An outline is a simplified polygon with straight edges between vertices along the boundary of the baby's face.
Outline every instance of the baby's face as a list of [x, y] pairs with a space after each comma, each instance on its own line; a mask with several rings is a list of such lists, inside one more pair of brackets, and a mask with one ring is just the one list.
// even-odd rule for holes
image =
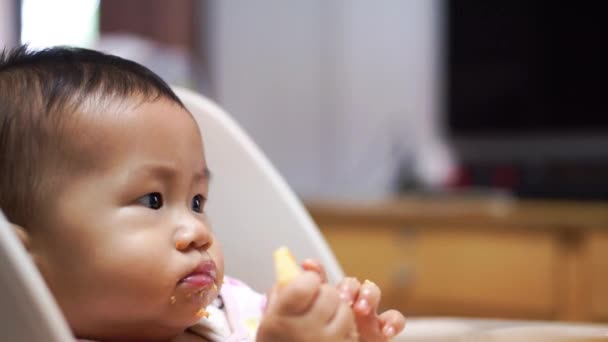
[[76, 335], [83, 338], [112, 340], [118, 337], [134, 337], [137, 341], [175, 334], [199, 320], [197, 312], [215, 298], [223, 278], [223, 258], [218, 242], [214, 240], [204, 209], [209, 183], [209, 176], [200, 135], [194, 119], [183, 109], [165, 100], [159, 100], [152, 103], [145, 103], [120, 113], [103, 114], [82, 123], [83, 136], [89, 136], [101, 142], [90, 151], [103, 160], [99, 167], [86, 174], [69, 179], [52, 204], [53, 212], [47, 226], [32, 233], [32, 252], [41, 271]]

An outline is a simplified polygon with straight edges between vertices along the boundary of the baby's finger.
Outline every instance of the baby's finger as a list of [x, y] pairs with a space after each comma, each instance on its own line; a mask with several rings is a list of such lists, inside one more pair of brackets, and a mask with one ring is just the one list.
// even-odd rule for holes
[[340, 294], [340, 298], [346, 302], [350, 307], [353, 304], [359, 292], [361, 285], [357, 278], [351, 277], [347, 277], [338, 282], [337, 288]]
[[358, 341], [358, 337], [357, 328], [354, 320], [352, 311], [350, 307], [345, 303], [340, 303], [334, 316], [326, 328], [329, 329], [331, 335], [336, 336], [341, 336], [345, 337], [347, 341]]
[[379, 315], [379, 320], [381, 323], [383, 337], [384, 336], [387, 338], [392, 338], [403, 330], [405, 326], [405, 318], [399, 311], [393, 310], [389, 310]]
[[274, 293], [274, 300], [269, 304], [269, 308], [271, 303], [274, 310], [275, 309], [281, 313], [289, 315], [296, 315], [308, 311], [312, 305], [320, 290], [321, 282], [319, 275], [313, 272], [306, 271], [297, 276], [289, 283]]
[[378, 286], [374, 283], [366, 279], [360, 288], [353, 307], [356, 315], [366, 316], [371, 314], [375, 314], [377, 310], [380, 300], [381, 296], [381, 292]]
[[324, 325], [329, 323], [334, 317], [339, 307], [342, 303], [339, 298], [338, 293], [336, 288], [327, 284], [322, 284], [320, 290], [317, 296], [314, 301], [313, 305], [309, 312], [313, 317]]
[[323, 283], [327, 283], [327, 275], [325, 270], [321, 263], [314, 259], [305, 259], [304, 261], [303, 259], [301, 266], [303, 270], [315, 272], [320, 276]]

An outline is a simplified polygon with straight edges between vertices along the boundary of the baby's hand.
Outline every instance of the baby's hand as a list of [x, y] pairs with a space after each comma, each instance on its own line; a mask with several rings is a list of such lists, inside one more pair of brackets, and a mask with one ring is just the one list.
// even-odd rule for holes
[[381, 295], [381, 291], [375, 283], [367, 280], [362, 284], [355, 278], [344, 278], [338, 285], [338, 290], [342, 298], [347, 300], [352, 306], [359, 335], [359, 341], [364, 342], [381, 342], [389, 340], [403, 330], [405, 323], [405, 318], [401, 313], [395, 310], [389, 310], [379, 314], [377, 312]]
[[[401, 313], [395, 310], [389, 310], [378, 315], [377, 312], [381, 295], [381, 291], [377, 285], [370, 281], [366, 281], [362, 284], [355, 278], [345, 278], [339, 283], [337, 287], [341, 297], [345, 301], [351, 306], [354, 313], [358, 332], [360, 334], [359, 341], [368, 342], [386, 341], [402, 331], [405, 325], [405, 318]], [[326, 273], [322, 265], [317, 261], [313, 259], [307, 259], [302, 262], [302, 269], [312, 271], [318, 273], [323, 282], [327, 282], [327, 278]]]
[[303, 272], [283, 287], [275, 286], [270, 293], [265, 314], [258, 329], [257, 341], [328, 341], [357, 341], [357, 329], [354, 319], [353, 312], [346, 302], [340, 298], [340, 294], [336, 288], [322, 282], [321, 276], [314, 272]]

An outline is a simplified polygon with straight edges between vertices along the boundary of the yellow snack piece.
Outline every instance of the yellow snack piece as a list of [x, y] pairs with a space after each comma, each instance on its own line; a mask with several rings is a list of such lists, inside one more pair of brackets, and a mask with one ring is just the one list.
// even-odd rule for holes
[[287, 247], [279, 247], [273, 254], [275, 271], [276, 273], [276, 278], [279, 285], [283, 286], [290, 282], [294, 278], [302, 272], [296, 261], [294, 257]]

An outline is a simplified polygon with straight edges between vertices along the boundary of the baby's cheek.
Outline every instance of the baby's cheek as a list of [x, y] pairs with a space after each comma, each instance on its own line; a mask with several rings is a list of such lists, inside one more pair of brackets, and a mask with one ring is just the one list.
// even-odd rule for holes
[[208, 252], [209, 256], [213, 259], [216, 265], [217, 269], [216, 268], [219, 286], [220, 286], [224, 276], [224, 257], [223, 250], [220, 243], [214, 235], [214, 241], [213, 245], [209, 248]]
[[[92, 272], [99, 285], [97, 291], [101, 294], [96, 294], [115, 309], [136, 315], [146, 315], [146, 311], [157, 310], [168, 301], [177, 281], [167, 273], [167, 265], [159, 263], [155, 265], [149, 260], [163, 260], [143, 258], [139, 256], [121, 259], [106, 259], [101, 267]], [[140, 259], [149, 259], [146, 261]]]

